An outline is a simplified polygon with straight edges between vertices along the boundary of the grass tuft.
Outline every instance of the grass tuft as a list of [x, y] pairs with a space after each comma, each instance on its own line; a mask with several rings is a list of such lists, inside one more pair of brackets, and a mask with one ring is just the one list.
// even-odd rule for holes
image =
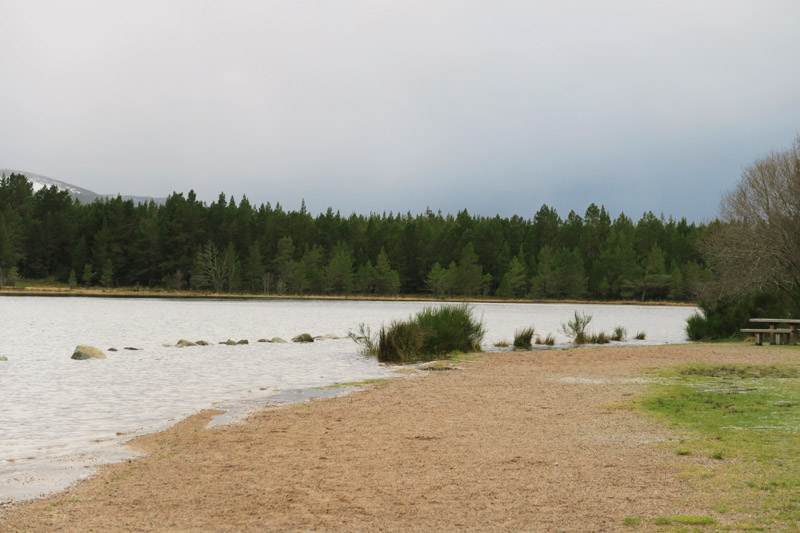
[[585, 330], [592, 319], [592, 315], [588, 315], [585, 313], [579, 313], [575, 310], [573, 319], [570, 320], [566, 323], [562, 323], [562, 330], [564, 334], [573, 339], [574, 344], [585, 344], [588, 340]]
[[621, 326], [617, 326], [614, 331], [611, 337], [611, 341], [619, 342], [624, 341], [627, 335], [627, 330]]
[[515, 332], [514, 340], [513, 344], [515, 349], [530, 349], [532, 346], [532, 340], [534, 333], [534, 327], [529, 327], [519, 331]]
[[368, 328], [361, 327], [359, 332], [349, 334], [350, 338], [364, 347], [366, 353], [376, 355], [381, 362], [411, 362], [431, 360], [447, 356], [453, 353], [475, 352], [480, 350], [480, 344], [485, 334], [483, 323], [473, 317], [472, 307], [466, 304], [452, 306], [426, 307], [406, 321], [393, 321], [388, 327], [382, 326], [377, 335], [373, 337]]
[[645, 340], [646, 338], [646, 333], [643, 331], [639, 331], [634, 337], [635, 340]]

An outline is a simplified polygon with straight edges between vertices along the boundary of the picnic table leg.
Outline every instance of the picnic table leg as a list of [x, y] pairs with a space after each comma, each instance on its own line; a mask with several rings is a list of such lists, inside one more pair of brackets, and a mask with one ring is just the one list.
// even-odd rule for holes
[[791, 345], [797, 345], [798, 343], [798, 328], [797, 324], [791, 324], [790, 327], [791, 325], [792, 332], [791, 332], [789, 341]]
[[755, 333], [755, 345], [760, 346], [764, 343], [763, 342], [762, 333]]
[[775, 346], [776, 342], [776, 334], [773, 330], [777, 329], [776, 328], [776, 324], [771, 324], [769, 325], [770, 333], [770, 344]]

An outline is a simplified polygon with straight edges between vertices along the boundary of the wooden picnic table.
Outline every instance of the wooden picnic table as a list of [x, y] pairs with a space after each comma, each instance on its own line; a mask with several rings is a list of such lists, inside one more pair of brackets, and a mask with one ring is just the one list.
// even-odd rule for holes
[[[758, 324], [767, 324], [769, 329], [753, 329], [747, 328], [739, 330], [744, 333], [751, 333], [755, 334], [756, 344], [761, 346], [764, 334], [769, 334], [770, 338], [770, 344], [788, 344], [797, 345], [798, 341], [798, 328], [800, 325], [800, 319], [757, 318], [753, 318], [748, 321]], [[777, 328], [781, 324], [787, 324], [790, 328]]]

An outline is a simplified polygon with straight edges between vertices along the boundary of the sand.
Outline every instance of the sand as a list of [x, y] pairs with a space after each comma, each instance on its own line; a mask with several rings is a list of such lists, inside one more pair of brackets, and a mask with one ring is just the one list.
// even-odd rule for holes
[[259, 411], [240, 423], [205, 429], [214, 412], [202, 412], [163, 432], [138, 438], [131, 444], [147, 456], [108, 467], [65, 492], [11, 507], [0, 514], [0, 531], [615, 531], [629, 529], [621, 523], [627, 517], [651, 517], [687, 514], [714, 516], [722, 524], [738, 521], [742, 516], [716, 516], [712, 510], [695, 507], [690, 485], [679, 476], [681, 464], [713, 464], [712, 460], [697, 456], [680, 457], [662, 443], [683, 436], [632, 410], [613, 407], [646, 390], [641, 374], [649, 368], [693, 362], [778, 362], [796, 359], [798, 351], [789, 348], [730, 345], [671, 345], [652, 347], [625, 347], [488, 354], [448, 371], [427, 371], [424, 376], [400, 379], [345, 396]]

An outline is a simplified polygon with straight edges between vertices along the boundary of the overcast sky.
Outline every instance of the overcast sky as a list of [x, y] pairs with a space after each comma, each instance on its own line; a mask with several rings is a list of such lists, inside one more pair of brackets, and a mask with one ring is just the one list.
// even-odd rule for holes
[[800, 3], [796, 0], [576, 1], [456, 0], [68, 1], [0, 0], [0, 166], [38, 173], [98, 192], [161, 196], [194, 189], [202, 200], [214, 201], [220, 192], [297, 210], [303, 197], [314, 215], [332, 206], [343, 213], [436, 210], [531, 218], [544, 202], [564, 216], [572, 209], [582, 215], [591, 202], [637, 219], [646, 210], [700, 222], [715, 217], [721, 192], [733, 187], [745, 166], [771, 150], [788, 148], [800, 131]]

